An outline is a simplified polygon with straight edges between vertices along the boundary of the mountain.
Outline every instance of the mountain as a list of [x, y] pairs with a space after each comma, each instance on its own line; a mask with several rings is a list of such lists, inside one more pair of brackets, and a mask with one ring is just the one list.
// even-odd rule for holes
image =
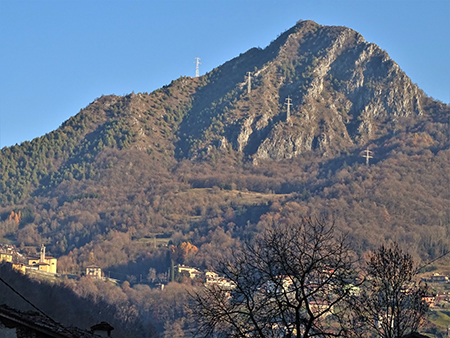
[[359, 254], [393, 240], [398, 241], [423, 260], [435, 258], [448, 249], [450, 226], [450, 155], [449, 106], [428, 96], [415, 85], [387, 53], [349, 28], [325, 26], [309, 21], [300, 21], [263, 49], [253, 48], [198, 78], [182, 77], [154, 92], [100, 97], [49, 134], [0, 151], [0, 234], [3, 240], [29, 250], [43, 243], [56, 255], [62, 272], [78, 271], [93, 260], [104, 269], [130, 276], [145, 273], [152, 267], [165, 272], [170, 254], [166, 244], [192, 243], [199, 249], [196, 255], [179, 255], [178, 262], [212, 266], [216, 255], [231, 250], [237, 241], [274, 222], [295, 222], [305, 216], [326, 212], [333, 215], [339, 228], [350, 235]]
[[[188, 152], [183, 155], [191, 157], [210, 147], [225, 148], [231, 143], [232, 148], [252, 158], [278, 160], [295, 157], [304, 152], [317, 149], [325, 156], [330, 157], [381, 138], [423, 118], [438, 118], [448, 107], [437, 108], [389, 57], [387, 53], [374, 44], [366, 42], [359, 33], [344, 27], [324, 27], [310, 21], [303, 21], [282, 35], [265, 50], [253, 49], [213, 71], [208, 77], [210, 83], [200, 95], [208, 97], [208, 103], [198, 102], [187, 114], [180, 126], [179, 135], [183, 145], [189, 144]], [[252, 90], [247, 94], [246, 75], [249, 71], [252, 79]], [[289, 118], [286, 113], [285, 101], [289, 96], [292, 104]], [[199, 118], [202, 122], [199, 128], [193, 129], [188, 126], [199, 125]]]

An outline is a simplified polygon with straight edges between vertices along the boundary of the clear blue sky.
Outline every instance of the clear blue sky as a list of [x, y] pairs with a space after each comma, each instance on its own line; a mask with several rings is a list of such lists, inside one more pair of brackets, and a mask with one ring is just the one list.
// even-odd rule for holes
[[200, 73], [203, 74], [253, 47], [265, 47], [281, 33], [293, 26], [300, 19], [309, 19], [323, 25], [343, 25], [359, 31], [367, 41], [375, 43], [387, 51], [413, 81], [429, 95], [446, 103], [450, 102], [450, 0], [357, 0], [353, 1], [341, 0], [154, 0], [47, 0], [0, 0], [0, 148], [36, 138], [55, 129], [101, 95], [114, 94], [121, 95], [133, 92], [150, 92], [181, 76], [195, 76], [194, 57], [201, 57]]

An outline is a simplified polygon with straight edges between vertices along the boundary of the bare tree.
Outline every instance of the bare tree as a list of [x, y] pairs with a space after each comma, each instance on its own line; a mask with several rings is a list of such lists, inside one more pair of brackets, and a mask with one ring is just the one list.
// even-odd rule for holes
[[192, 309], [198, 321], [198, 334], [202, 336], [233, 337], [295, 337], [336, 336], [342, 333], [337, 329], [331, 329], [329, 325], [324, 325], [325, 320], [329, 321], [338, 316], [339, 303], [351, 292], [350, 282], [353, 269], [353, 257], [344, 236], [336, 236], [333, 224], [329, 225], [322, 219], [304, 219], [301, 224], [287, 225], [274, 225], [234, 252], [232, 259], [221, 262], [219, 271], [229, 283], [215, 284], [206, 288], [194, 296], [195, 303]]
[[411, 256], [400, 249], [396, 243], [392, 247], [388, 248], [381, 246], [378, 251], [371, 255], [366, 265], [365, 272], [365, 282], [360, 294], [351, 298], [353, 312], [359, 327], [366, 331], [376, 332], [378, 336], [385, 338], [400, 338], [407, 334], [416, 332], [423, 322], [429, 306], [422, 299], [428, 290], [427, 284], [416, 280], [417, 269]]

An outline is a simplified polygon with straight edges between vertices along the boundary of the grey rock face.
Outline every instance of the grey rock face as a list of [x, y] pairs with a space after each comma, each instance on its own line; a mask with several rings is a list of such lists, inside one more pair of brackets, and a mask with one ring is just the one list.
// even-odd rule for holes
[[[303, 21], [285, 33], [264, 50], [258, 52], [260, 57], [266, 61], [252, 71], [252, 91], [247, 93], [246, 76], [235, 87], [233, 104], [226, 114], [220, 116], [225, 125], [222, 137], [237, 151], [255, 159], [265, 159], [280, 160], [294, 157], [306, 151], [317, 150], [326, 157], [369, 142], [400, 128], [402, 119], [418, 119], [426, 117], [425, 95], [406, 75], [387, 53], [373, 43], [367, 43], [360, 34], [349, 28], [322, 26], [310, 21]], [[233, 71], [239, 72], [240, 66], [248, 61], [245, 55], [231, 62]], [[288, 96], [292, 102], [289, 117], [285, 103]]]
[[[257, 149], [253, 157], [277, 160], [294, 157], [305, 151], [317, 149], [326, 156], [341, 146], [347, 147], [359, 143], [363, 143], [379, 135], [379, 126], [395, 120], [397, 116], [423, 115], [421, 104], [421, 94], [418, 89], [400, 69], [398, 65], [389, 58], [388, 54], [373, 43], [367, 43], [359, 34], [348, 28], [320, 27], [308, 38], [303, 34], [296, 33], [291, 35], [286, 44], [294, 44], [289, 39], [299, 40], [299, 52], [302, 52], [302, 44], [314, 44], [313, 40], [318, 40], [317, 44], [323, 43], [322, 48], [318, 48], [310, 63], [312, 78], [307, 84], [307, 88], [300, 95], [300, 103], [297, 107], [297, 114], [294, 113], [292, 119], [298, 123], [297, 128], [291, 128], [287, 125], [278, 125], [273, 128]], [[288, 84], [294, 93], [297, 88], [303, 85], [302, 81], [294, 81]], [[298, 114], [299, 110], [307, 111], [303, 114]], [[247, 128], [245, 138], [249, 137]], [[330, 35], [335, 37], [331, 40]]]

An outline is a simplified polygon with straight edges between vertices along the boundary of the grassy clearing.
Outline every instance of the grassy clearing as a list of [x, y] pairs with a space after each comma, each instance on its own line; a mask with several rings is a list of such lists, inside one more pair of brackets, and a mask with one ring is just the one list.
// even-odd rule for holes
[[211, 188], [196, 188], [177, 193], [183, 195], [194, 197], [200, 197], [206, 195], [215, 195], [223, 199], [224, 201], [231, 202], [237, 205], [257, 205], [266, 204], [269, 202], [280, 201], [292, 195], [290, 194], [259, 193], [257, 192], [246, 191], [232, 190], [227, 190]]
[[43, 280], [43, 279], [53, 283], [57, 282], [61, 281], [60, 280], [59, 276], [48, 273], [46, 273], [39, 271], [28, 269], [27, 271], [26, 269], [26, 274], [31, 278], [37, 279], [39, 280]]
[[142, 237], [144, 238], [140, 238], [136, 241], [142, 244], [150, 245], [163, 246], [167, 246], [168, 242], [172, 239], [170, 238], [164, 238], [146, 237]]
[[434, 324], [440, 329], [440, 331], [446, 332], [448, 326], [449, 327], [450, 325], [450, 317], [448, 312], [438, 311], [430, 311], [429, 320]]

